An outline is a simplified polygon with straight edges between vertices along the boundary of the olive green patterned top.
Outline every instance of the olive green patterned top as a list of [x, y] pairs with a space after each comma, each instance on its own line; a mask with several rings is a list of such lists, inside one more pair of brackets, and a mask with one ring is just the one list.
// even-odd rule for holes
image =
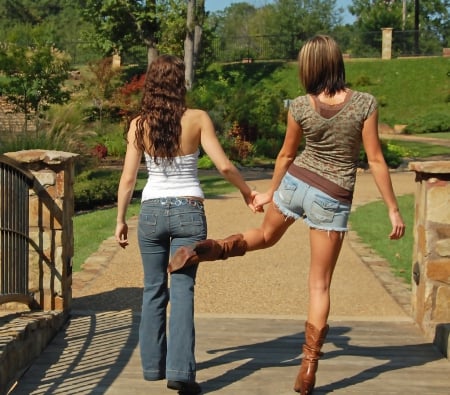
[[305, 148], [295, 160], [294, 164], [310, 171], [324, 178], [349, 191], [353, 191], [356, 177], [357, 165], [362, 139], [362, 131], [365, 120], [377, 109], [376, 99], [370, 94], [351, 90], [351, 97], [337, 113], [330, 118], [324, 118], [313, 108], [307, 95], [298, 97], [291, 102], [290, 111], [293, 117], [301, 126], [306, 143]]

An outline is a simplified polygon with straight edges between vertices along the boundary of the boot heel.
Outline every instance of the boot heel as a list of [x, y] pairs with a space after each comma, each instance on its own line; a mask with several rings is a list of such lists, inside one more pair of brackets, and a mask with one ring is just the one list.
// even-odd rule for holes
[[178, 248], [174, 255], [169, 263], [167, 271], [170, 273], [177, 271], [185, 267], [191, 266], [198, 263], [198, 257], [195, 251], [191, 247], [187, 247], [183, 246], [183, 247]]
[[302, 395], [311, 395], [315, 386], [316, 374], [318, 367], [318, 361], [323, 354], [321, 351], [324, 341], [329, 329], [328, 325], [319, 330], [313, 325], [306, 322], [305, 325], [305, 343], [303, 346], [303, 356], [301, 366], [294, 385], [294, 390]]

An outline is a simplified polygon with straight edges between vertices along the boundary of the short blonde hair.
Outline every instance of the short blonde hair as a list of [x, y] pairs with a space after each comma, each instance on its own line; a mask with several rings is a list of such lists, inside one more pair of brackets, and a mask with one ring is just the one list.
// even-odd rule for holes
[[345, 70], [344, 63], [341, 51], [338, 45], [334, 39], [326, 35], [316, 35], [307, 41], [300, 50], [298, 58], [299, 72], [299, 78], [307, 93], [317, 95], [322, 92], [326, 92], [327, 94], [332, 96], [339, 91], [345, 89]]

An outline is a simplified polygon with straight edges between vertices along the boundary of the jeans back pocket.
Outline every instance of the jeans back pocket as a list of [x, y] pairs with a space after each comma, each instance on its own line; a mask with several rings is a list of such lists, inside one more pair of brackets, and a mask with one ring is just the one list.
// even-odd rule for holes
[[333, 220], [336, 212], [339, 207], [339, 202], [336, 200], [328, 198], [321, 196], [315, 196], [314, 200], [311, 205], [311, 209], [309, 215], [309, 219], [313, 222], [317, 224], [326, 223], [331, 223]]

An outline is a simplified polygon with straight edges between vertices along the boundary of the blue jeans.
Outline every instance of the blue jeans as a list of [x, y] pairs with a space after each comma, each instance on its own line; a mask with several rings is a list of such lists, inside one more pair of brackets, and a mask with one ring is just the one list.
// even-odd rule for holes
[[[140, 349], [144, 380], [157, 380], [164, 379], [180, 381], [194, 381], [196, 376], [194, 310], [194, 289], [197, 265], [192, 266], [172, 274], [170, 278], [170, 291], [169, 291], [167, 270], [170, 254], [180, 247], [205, 239], [207, 235], [207, 223], [202, 202], [182, 198], [160, 198], [142, 202], [138, 226], [138, 238], [144, 273], [144, 283], [142, 309], [139, 333]], [[170, 299], [169, 336], [167, 336], [167, 307]]]
[[335, 231], [344, 232], [348, 231], [348, 220], [351, 209], [351, 204], [341, 202], [318, 189], [311, 186], [288, 173], [286, 173], [274, 195], [273, 201], [278, 208], [285, 216], [293, 218], [296, 220], [302, 217], [308, 226], [312, 228], [328, 231]]

